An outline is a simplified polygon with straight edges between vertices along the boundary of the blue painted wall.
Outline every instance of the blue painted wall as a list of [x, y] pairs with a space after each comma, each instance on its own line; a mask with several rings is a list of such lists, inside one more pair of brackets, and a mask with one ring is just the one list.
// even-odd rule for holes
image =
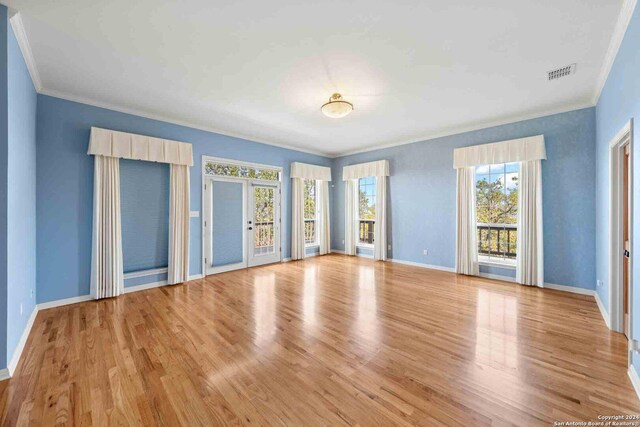
[[168, 267], [170, 168], [170, 164], [121, 159], [120, 164], [121, 208], [122, 242], [124, 273]]
[[7, 366], [7, 353], [6, 349], [7, 339], [7, 255], [7, 234], [8, 224], [7, 220], [8, 180], [8, 59], [8, 34], [9, 30], [8, 11], [5, 6], [0, 5], [0, 369]]
[[[389, 159], [391, 174], [388, 183], [388, 243], [393, 246], [388, 256], [396, 259], [453, 268], [455, 264], [455, 209], [456, 177], [452, 162], [454, 148], [544, 134], [548, 159], [543, 162], [543, 199], [545, 255], [545, 281], [551, 283], [593, 289], [595, 284], [595, 176], [592, 171], [595, 160], [595, 108], [589, 108], [425, 141], [338, 158], [333, 162], [332, 249], [344, 250], [344, 188], [342, 180], [342, 166], [381, 159]], [[429, 255], [423, 256], [423, 249], [428, 249]]]
[[25, 62], [12, 29], [8, 30], [8, 171], [7, 214], [8, 227], [7, 234], [7, 320], [7, 360], [10, 360], [24, 331], [29, 318], [35, 307], [36, 275], [35, 263], [36, 251], [36, 111], [37, 95]]
[[[634, 120], [634, 133], [633, 162], [635, 170], [633, 181], [635, 192], [633, 203], [633, 241], [636, 242], [632, 251], [633, 273], [633, 299], [631, 307], [634, 322], [632, 329], [636, 340], [640, 329], [640, 254], [638, 250], [640, 239], [640, 196], [640, 174], [639, 170], [640, 158], [638, 125], [640, 127], [640, 8], [636, 7], [617, 55], [596, 107], [597, 141], [596, 181], [597, 197], [597, 228], [596, 241], [597, 277], [604, 284], [597, 289], [599, 297], [610, 312], [609, 289], [609, 227], [610, 223], [609, 210], [609, 156], [608, 149], [609, 143], [630, 119]], [[640, 370], [640, 358], [634, 354], [634, 366]]]
[[[201, 155], [208, 155], [284, 167], [282, 194], [283, 256], [290, 257], [290, 215], [291, 207], [289, 166], [292, 161], [297, 161], [330, 166], [331, 160], [324, 157], [249, 141], [86, 105], [38, 94], [37, 111], [37, 240], [37, 302], [43, 302], [89, 294], [90, 257], [93, 185], [93, 157], [86, 155], [91, 126], [95, 126], [192, 143], [194, 152], [194, 165], [191, 169], [191, 210], [201, 210]], [[201, 274], [201, 218], [192, 218], [190, 237], [190, 275]]]

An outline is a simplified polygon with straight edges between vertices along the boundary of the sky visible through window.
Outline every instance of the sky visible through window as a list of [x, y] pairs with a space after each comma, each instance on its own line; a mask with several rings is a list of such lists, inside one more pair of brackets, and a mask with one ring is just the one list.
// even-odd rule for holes
[[359, 183], [359, 219], [375, 219], [376, 191], [376, 177], [368, 177], [366, 178], [360, 178]]

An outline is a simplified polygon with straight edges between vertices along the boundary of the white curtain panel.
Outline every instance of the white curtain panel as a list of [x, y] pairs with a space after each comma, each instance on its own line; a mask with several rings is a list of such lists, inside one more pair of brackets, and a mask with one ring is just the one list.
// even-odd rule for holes
[[93, 212], [92, 251], [91, 276], [90, 283], [92, 297], [96, 299], [119, 296], [124, 290], [122, 243], [120, 204], [120, 187], [119, 158], [96, 155], [94, 162], [94, 189]]
[[185, 165], [170, 164], [170, 197], [169, 220], [169, 250], [168, 273], [168, 284], [173, 284], [182, 283], [188, 281], [189, 271], [189, 240], [190, 206], [190, 186], [189, 167]]
[[519, 186], [518, 209], [517, 254], [516, 281], [521, 284], [544, 287], [543, 236], [542, 187], [541, 160], [519, 162]]
[[477, 238], [475, 205], [476, 201], [475, 192], [475, 167], [457, 168], [457, 213], [456, 218], [457, 222], [456, 255], [456, 271], [458, 274], [475, 275], [479, 274], [477, 246]]
[[358, 205], [358, 180], [356, 179], [345, 180], [345, 254], [350, 255], [356, 255], [356, 238]]
[[321, 256], [330, 252], [330, 226], [329, 185], [329, 181], [316, 181], [316, 187], [318, 190], [318, 199], [320, 207], [319, 212], [319, 253]]
[[291, 258], [295, 260], [305, 259], [305, 244], [304, 221], [304, 178], [292, 178], [292, 231], [291, 254]]
[[376, 210], [374, 234], [374, 259], [385, 261], [387, 258], [387, 234], [386, 225], [387, 219], [386, 210], [387, 180], [386, 176], [376, 176]]

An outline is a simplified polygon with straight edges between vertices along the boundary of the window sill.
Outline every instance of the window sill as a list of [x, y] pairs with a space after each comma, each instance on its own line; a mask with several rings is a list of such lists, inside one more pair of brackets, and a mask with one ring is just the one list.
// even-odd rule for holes
[[305, 249], [310, 248], [315, 248], [319, 247], [319, 244], [317, 243], [312, 243], [308, 244], [305, 244]]
[[516, 262], [508, 262], [510, 261], [502, 262], [493, 260], [483, 259], [479, 259], [479, 265], [483, 266], [500, 268], [514, 270], [516, 269]]

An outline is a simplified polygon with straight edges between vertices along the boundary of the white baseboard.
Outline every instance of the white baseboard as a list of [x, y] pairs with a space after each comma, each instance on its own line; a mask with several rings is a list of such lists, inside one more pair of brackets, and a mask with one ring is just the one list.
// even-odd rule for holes
[[19, 342], [8, 365], [8, 370], [9, 376], [12, 376], [17, 366], [27, 341], [29, 335], [34, 323], [36, 317], [39, 310], [37, 304], [33, 310], [29, 318]]
[[342, 250], [332, 249], [331, 248], [330, 253], [333, 253], [344, 254], [346, 253]]
[[57, 300], [41, 303], [37, 305], [38, 310], [42, 310], [62, 306], [77, 303], [88, 301], [94, 299], [89, 295], [85, 295], [81, 296], [69, 298]]
[[391, 262], [396, 263], [423, 268], [448, 272], [455, 272], [454, 268], [447, 267], [422, 263], [407, 261], [396, 259], [389, 258], [388, 261]]
[[610, 322], [610, 317], [608, 312], [597, 292], [595, 292], [595, 299], [598, 307], [605, 322], [606, 326], [610, 329], [611, 329]]
[[595, 296], [595, 290], [591, 290], [577, 287], [561, 285], [550, 283], [545, 283], [544, 286], [545, 288], [557, 290], [574, 293], [578, 294], [591, 296]]
[[10, 374], [8, 369], [6, 368], [4, 369], [0, 369], [0, 381], [6, 380], [11, 378], [11, 374]]
[[191, 275], [188, 277], [188, 281], [196, 280], [204, 278], [202, 274], [194, 274], [196, 275]]
[[287, 258], [283, 258], [281, 261], [282, 263], [291, 262], [292, 260], [292, 258], [288, 257]]
[[630, 379], [637, 396], [640, 398], [640, 378], [637, 371], [634, 366], [635, 365], [631, 364], [628, 369], [628, 375]]
[[130, 293], [144, 290], [163, 286], [167, 285], [167, 280], [145, 284], [135, 286], [125, 287], [124, 289], [124, 293]]

